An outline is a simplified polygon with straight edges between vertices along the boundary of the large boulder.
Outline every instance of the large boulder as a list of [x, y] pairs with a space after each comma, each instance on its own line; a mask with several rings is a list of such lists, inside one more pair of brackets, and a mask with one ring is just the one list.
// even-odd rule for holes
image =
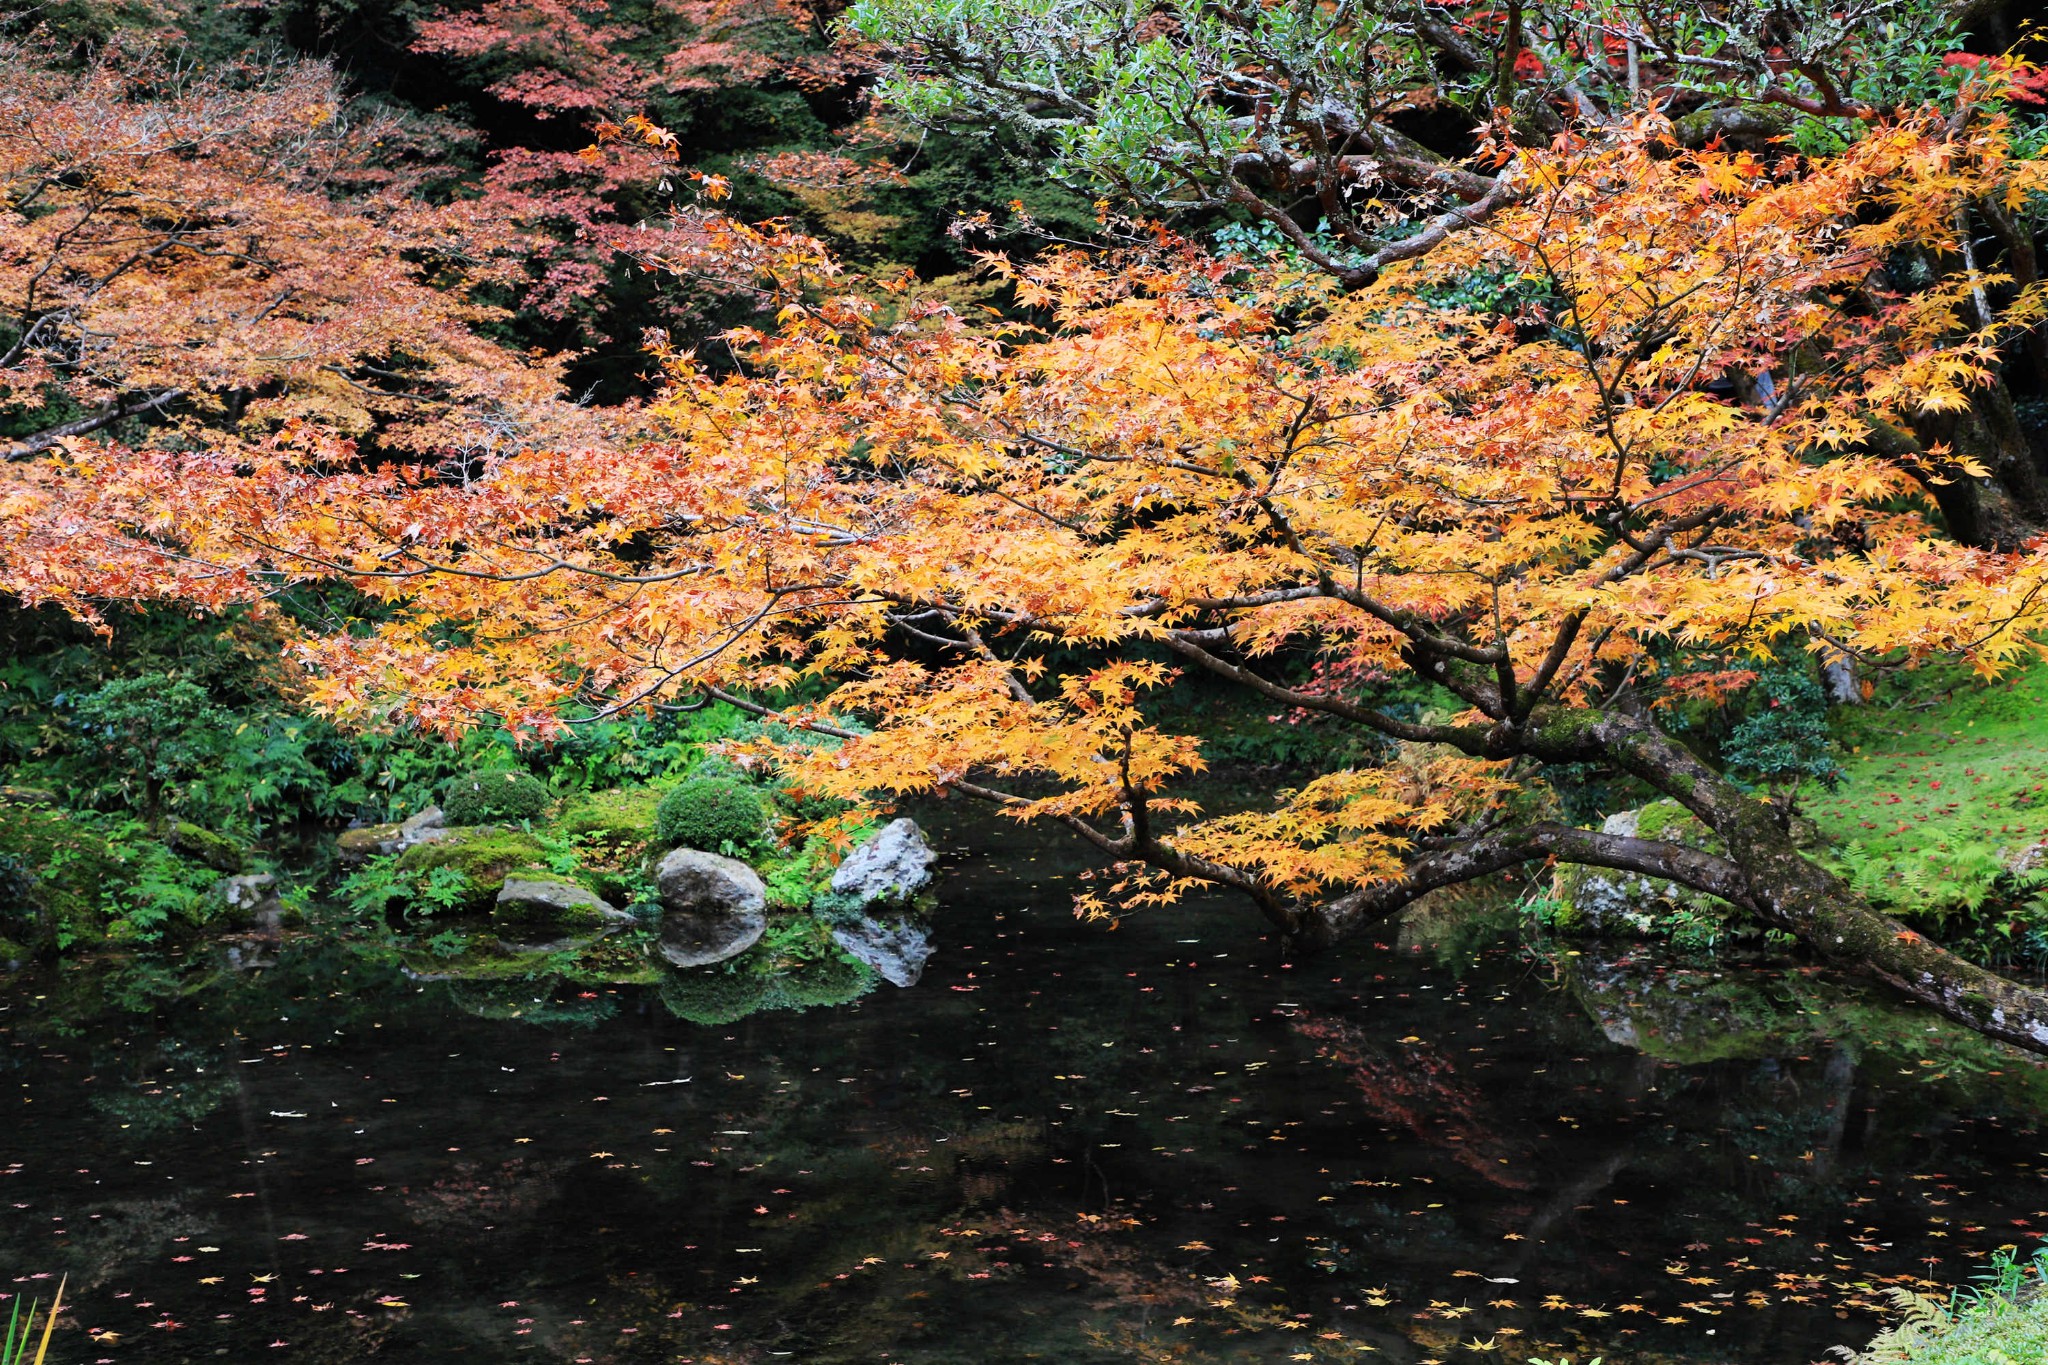
[[344, 862], [364, 862], [375, 856], [398, 854], [419, 843], [432, 842], [445, 838], [450, 834], [443, 811], [439, 806], [429, 806], [400, 822], [379, 824], [348, 829], [338, 837], [336, 847], [338, 855]]
[[663, 857], [656, 871], [657, 894], [663, 909], [659, 949], [664, 959], [679, 967], [703, 966], [727, 960], [747, 950], [760, 940], [766, 928], [766, 888], [760, 877], [744, 863], [715, 853], [679, 848]]
[[593, 892], [577, 884], [553, 878], [508, 876], [497, 896], [492, 913], [493, 926], [507, 939], [522, 940], [543, 936], [575, 935], [606, 930], [633, 917], [615, 909]]
[[915, 821], [899, 817], [854, 850], [835, 871], [830, 885], [833, 893], [858, 900], [861, 905], [905, 905], [932, 883], [936, 857]]
[[462, 872], [468, 881], [473, 901], [479, 905], [490, 903], [513, 873], [548, 876], [546, 849], [532, 836], [521, 831], [481, 826], [424, 831], [422, 840], [404, 848], [397, 865], [401, 871], [426, 874], [439, 867], [452, 867]]
[[917, 982], [932, 951], [927, 933], [923, 927], [908, 918], [878, 920], [863, 914], [855, 923], [835, 927], [832, 932], [834, 940], [849, 954], [872, 969], [881, 978], [898, 987], [909, 987]]
[[[1553, 893], [1560, 903], [1559, 925], [1598, 934], [1646, 934], [1655, 929], [1659, 918], [1679, 913], [1717, 921], [1730, 912], [1719, 899], [1669, 881], [1631, 872], [1573, 864], [1560, 864], [1554, 874]], [[1675, 802], [1659, 801], [1638, 809], [1620, 811], [1604, 819], [1602, 832], [1623, 837], [1661, 840], [1717, 852], [1722, 845], [1694, 818]]]

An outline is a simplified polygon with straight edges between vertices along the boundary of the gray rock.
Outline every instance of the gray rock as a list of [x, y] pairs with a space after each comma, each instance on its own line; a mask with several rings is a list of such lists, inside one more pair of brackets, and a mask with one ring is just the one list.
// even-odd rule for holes
[[743, 952], [759, 941], [766, 927], [764, 882], [749, 866], [734, 859], [698, 850], [676, 849], [662, 858], [655, 875], [662, 912], [659, 949], [664, 959], [681, 968], [722, 962]]
[[399, 831], [401, 839], [417, 842], [426, 832], [440, 830], [446, 827], [445, 815], [439, 805], [431, 805], [400, 822]]
[[398, 854], [417, 844], [435, 842], [447, 837], [453, 832], [445, 825], [445, 818], [439, 806], [430, 806], [401, 822], [356, 827], [343, 831], [336, 841], [336, 852], [344, 862], [359, 863], [376, 856]]
[[834, 928], [832, 936], [849, 954], [870, 967], [883, 979], [898, 987], [909, 987], [917, 982], [932, 951], [926, 930], [911, 919], [879, 920], [863, 915], [855, 924]]
[[906, 903], [931, 884], [936, 855], [926, 842], [918, 825], [911, 819], [899, 817], [853, 851], [834, 873], [830, 886], [834, 893], [858, 898], [863, 905]]
[[[1719, 899], [1669, 881], [1631, 872], [1573, 864], [1560, 864], [1554, 875], [1553, 892], [1567, 908], [1564, 925], [1596, 933], [1629, 935], [1649, 932], [1659, 913], [1684, 909], [1717, 918], [1726, 914], [1728, 909]], [[1602, 831], [1612, 835], [1661, 839], [1716, 851], [1721, 846], [1673, 802], [1660, 801], [1643, 808], [1617, 812], [1603, 820]], [[1645, 816], [1654, 817], [1646, 829]]]
[[220, 882], [220, 890], [229, 908], [237, 910], [252, 910], [266, 900], [275, 900], [276, 877], [268, 873], [234, 875]]
[[521, 935], [536, 931], [571, 934], [606, 929], [621, 921], [630, 922], [631, 916], [618, 911], [588, 889], [573, 883], [553, 879], [508, 877], [496, 898], [492, 914], [493, 924], [502, 934]]

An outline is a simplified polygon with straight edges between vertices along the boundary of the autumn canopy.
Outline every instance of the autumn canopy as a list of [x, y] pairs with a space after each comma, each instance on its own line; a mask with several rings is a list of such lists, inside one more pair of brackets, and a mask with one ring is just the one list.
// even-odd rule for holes
[[[1942, 105], [1867, 111], [1858, 136], [1831, 150], [1691, 135], [1655, 104], [1490, 139], [1410, 249], [1225, 252], [1105, 207], [1104, 245], [985, 260], [1013, 304], [1003, 316], [949, 303], [897, 272], [856, 272], [789, 225], [747, 226], [705, 201], [641, 240], [640, 264], [761, 301], [760, 315], [697, 354], [659, 349], [663, 388], [645, 409], [606, 417], [566, 401], [557, 362], [490, 342], [488, 286], [526, 227], [422, 207], [395, 184], [334, 196], [352, 139], [306, 72], [181, 97], [195, 132], [133, 122], [121, 71], [105, 65], [0, 96], [0, 174], [9, 195], [0, 298], [24, 319], [0, 365], [10, 386], [67, 385], [79, 415], [13, 442], [0, 477], [0, 588], [120, 628], [118, 607], [143, 600], [266, 610], [287, 587], [324, 582], [345, 609], [290, 617], [309, 702], [351, 725], [504, 726], [537, 740], [622, 709], [712, 703], [780, 719], [758, 752], [806, 790], [856, 800], [954, 792], [1069, 827], [1114, 868], [1082, 905], [1112, 915], [1213, 883], [1241, 893], [1299, 949], [1327, 946], [1438, 888], [1557, 861], [1631, 870], [1699, 889], [1993, 1037], [2048, 1052], [2048, 996], [1973, 965], [1873, 910], [1798, 846], [1786, 804], [1737, 787], [1661, 725], [1670, 704], [1740, 687], [1774, 653], [1871, 670], [1957, 657], [1990, 674], [2034, 658], [2048, 629], [2048, 552], [1957, 499], [2000, 473], [1951, 432], [2043, 322], [2048, 294], [2031, 274], [1978, 262], [1974, 218], [2022, 216], [2048, 189], [2048, 165], [2016, 131], [1996, 77]], [[1370, 755], [1235, 813], [1208, 813], [1185, 793], [1204, 748], [1149, 703], [1179, 673], [1208, 675], [1276, 711], [1371, 735]], [[1705, 833], [1689, 842], [1605, 833], [1560, 819], [1543, 785], [1572, 764], [1613, 768], [1688, 809]], [[667, 152], [652, 124], [620, 125], [605, 155]], [[1359, 684], [1406, 679], [1419, 704], [1381, 708]], [[115, 423], [148, 411], [162, 420], [115, 440]], [[1411, 176], [1384, 147], [1385, 193]]]

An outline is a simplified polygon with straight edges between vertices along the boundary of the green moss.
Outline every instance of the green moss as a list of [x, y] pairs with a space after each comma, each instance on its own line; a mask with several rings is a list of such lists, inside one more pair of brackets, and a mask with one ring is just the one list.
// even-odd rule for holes
[[1669, 842], [1710, 852], [1719, 852], [1722, 848], [1720, 841], [1695, 817], [1675, 800], [1656, 800], [1641, 808], [1637, 825], [1638, 837]]
[[569, 799], [560, 814], [550, 822], [550, 830], [564, 837], [582, 842], [618, 844], [644, 843], [653, 837], [656, 820], [656, 810], [662, 798], [660, 790], [648, 787], [624, 787], [605, 791], [581, 794]]
[[443, 798], [444, 815], [450, 826], [473, 826], [491, 822], [528, 820], [539, 816], [550, 802], [546, 787], [530, 774], [521, 770], [465, 775], [450, 782]]
[[26, 946], [12, 939], [0, 937], [0, 968], [12, 963], [26, 961], [31, 955]]
[[1930, 668], [1888, 683], [1868, 706], [1837, 708], [1833, 721], [1846, 775], [1833, 793], [1811, 784], [1801, 792], [1802, 804], [1833, 851], [1837, 866], [1867, 897], [1894, 910], [1942, 915], [1981, 904], [2025, 850], [2048, 839], [2048, 666], [2037, 666], [1990, 683], [1956, 671]]
[[471, 902], [483, 902], [495, 897], [509, 874], [525, 871], [537, 876], [552, 876], [542, 844], [524, 832], [493, 829], [464, 829], [451, 832], [442, 838], [410, 847], [398, 858], [397, 867], [403, 872], [424, 873], [444, 866], [461, 872], [471, 885]]
[[661, 846], [717, 851], [726, 846], [745, 844], [762, 836], [767, 818], [760, 794], [746, 782], [731, 778], [702, 778], [680, 784], [661, 799], [656, 811], [656, 835]]
[[237, 841], [187, 821], [179, 821], [171, 824], [165, 831], [165, 842], [178, 853], [222, 872], [237, 873], [244, 868], [245, 848]]

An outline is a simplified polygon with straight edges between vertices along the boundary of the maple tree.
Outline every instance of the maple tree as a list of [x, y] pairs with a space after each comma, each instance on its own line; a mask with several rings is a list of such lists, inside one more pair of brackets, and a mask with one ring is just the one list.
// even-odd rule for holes
[[34, 42], [0, 42], [0, 432], [0, 457], [18, 462], [76, 439], [153, 424], [158, 442], [225, 449], [297, 422], [418, 456], [585, 438], [593, 424], [559, 399], [560, 363], [505, 347], [485, 334], [503, 311], [480, 302], [480, 290], [518, 276], [534, 237], [518, 220], [465, 205], [428, 206], [375, 153], [390, 124], [349, 117], [329, 68], [303, 62], [207, 71], [177, 65], [162, 48], [108, 46], [82, 67], [65, 68]]
[[[1697, 688], [1700, 668], [1794, 646], [1892, 666], [1957, 655], [1992, 673], [2033, 656], [2048, 627], [2048, 558], [1960, 545], [1936, 530], [1926, 488], [1984, 474], [1965, 457], [1872, 441], [1881, 426], [1967, 405], [2014, 334], [2038, 323], [2048, 292], [2028, 283], [1989, 319], [1969, 305], [1994, 277], [1961, 269], [1909, 292], [1887, 274], [1905, 250], [1956, 256], [1957, 206], [1992, 199], [2021, 212], [2048, 180], [1996, 107], [1882, 121], [1832, 158], [1679, 147], [1656, 114], [1519, 153], [1526, 189], [1480, 225], [1347, 291], [1325, 274], [1216, 258], [1160, 229], [1151, 246], [991, 264], [1043, 323], [978, 327], [891, 276], [854, 280], [812, 238], [690, 212], [652, 266], [749, 271], [781, 308], [774, 329], [732, 334], [746, 369], [715, 375], [678, 353], [650, 440], [502, 452], [475, 478], [357, 462], [346, 447], [293, 434], [232, 452], [63, 454], [10, 468], [0, 583], [89, 616], [111, 599], [258, 603], [281, 582], [338, 579], [381, 605], [374, 619], [299, 638], [313, 703], [348, 721], [372, 724], [396, 708], [450, 732], [491, 714], [518, 733], [549, 737], [579, 718], [667, 702], [728, 704], [780, 722], [755, 749], [801, 789], [848, 799], [951, 791], [1067, 826], [1109, 858], [1114, 874], [1081, 907], [1105, 915], [1215, 885], [1241, 893], [1300, 950], [1328, 946], [1437, 889], [1552, 860], [1630, 870], [1700, 890], [1990, 1036], [2048, 1052], [2048, 996], [1973, 965], [1878, 913], [1796, 846], [1779, 809], [1724, 778], [1659, 726], [1659, 701]], [[1251, 811], [1206, 815], [1181, 789], [1204, 765], [1199, 741], [1165, 723], [1149, 701], [1179, 668], [1200, 670], [1274, 706], [1321, 714], [1379, 737], [1388, 756], [1321, 775]], [[1687, 807], [1709, 834], [1691, 844], [1582, 829], [1545, 816], [1545, 770], [1582, 763], [1619, 771]], [[1329, 661], [1331, 676], [1410, 678], [1440, 702], [1420, 715], [1393, 714], [1348, 691], [1289, 683], [1286, 660]], [[1499, 308], [1460, 301], [1474, 277], [1513, 284]]]
[[[1533, 192], [1523, 156], [1573, 129], [1615, 129], [1651, 107], [1672, 118], [1672, 137], [1694, 147], [1718, 140], [1759, 150], [1787, 142], [1810, 154], [1832, 153], [1883, 120], [1956, 97], [2032, 110], [2043, 101], [2040, 73], [2020, 62], [1962, 51], [1970, 22], [2000, 27], [1990, 9], [1911, 0], [1799, 1], [1765, 7], [1633, 0], [1386, 3], [1382, 0], [1269, 4], [1247, 0], [1128, 9], [1019, 0], [858, 0], [847, 23], [881, 52], [881, 93], [918, 125], [991, 139], [1083, 194], [1106, 194], [1145, 213], [1233, 223], [1234, 249], [1285, 256], [1357, 289], [1394, 263], [1416, 258]], [[2016, 544], [2048, 517], [2048, 457], [2030, 449], [2003, 375], [1972, 391], [1970, 404], [1886, 428], [1893, 442], [1961, 449], [1991, 468], [1993, 482], [1954, 481], [1939, 490], [1950, 531], [1972, 543]], [[1962, 265], [2032, 282], [2039, 274], [2031, 232], [1995, 197], [1957, 205], [1961, 223], [1944, 238], [1964, 259], [1929, 264], [1938, 273]], [[2005, 342], [2023, 383], [2048, 389], [2048, 334], [2021, 328]], [[1996, 289], [1974, 300], [1987, 313], [2003, 303]]]

